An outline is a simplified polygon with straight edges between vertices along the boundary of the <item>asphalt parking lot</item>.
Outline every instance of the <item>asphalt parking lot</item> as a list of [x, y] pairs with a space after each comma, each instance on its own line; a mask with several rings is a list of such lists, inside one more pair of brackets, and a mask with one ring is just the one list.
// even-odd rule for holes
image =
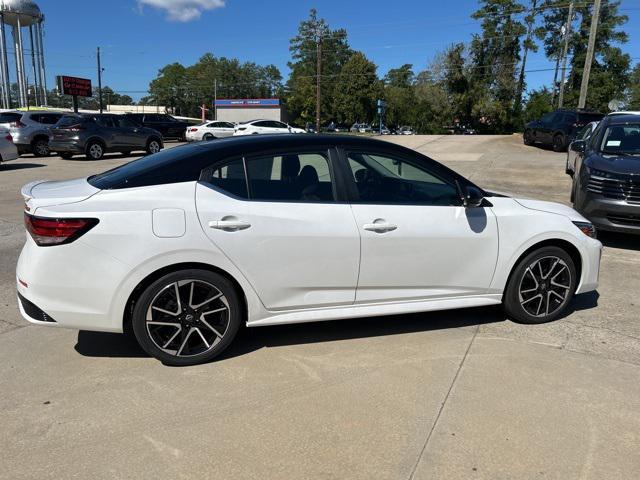
[[[487, 308], [243, 330], [232, 347], [213, 363], [190, 368], [169, 368], [146, 356], [125, 336], [30, 326], [19, 317], [15, 295], [15, 264], [24, 239], [20, 186], [35, 179], [65, 179], [97, 173], [134, 158], [108, 154], [102, 161], [23, 158], [0, 167], [0, 479], [240, 478], [252, 479], [632, 479], [640, 475], [640, 238], [605, 235], [599, 293], [578, 296], [568, 317], [546, 325], [528, 326], [507, 322], [498, 308]], [[415, 136], [387, 138], [432, 156], [486, 188], [527, 197], [568, 203], [570, 180], [564, 173], [565, 155], [524, 145], [517, 136]]]

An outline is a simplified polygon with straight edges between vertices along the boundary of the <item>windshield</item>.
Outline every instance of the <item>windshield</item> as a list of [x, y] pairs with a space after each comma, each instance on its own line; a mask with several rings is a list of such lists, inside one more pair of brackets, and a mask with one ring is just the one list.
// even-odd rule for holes
[[619, 155], [640, 155], [640, 123], [635, 124], [613, 125], [608, 127], [604, 134], [601, 146], [601, 152], [606, 154]]

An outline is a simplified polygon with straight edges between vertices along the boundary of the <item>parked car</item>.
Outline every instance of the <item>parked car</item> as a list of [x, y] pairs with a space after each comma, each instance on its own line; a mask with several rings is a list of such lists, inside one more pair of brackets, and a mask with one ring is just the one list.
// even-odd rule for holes
[[[574, 141], [584, 141], [589, 139], [595, 130], [599, 122], [591, 122], [583, 127], [576, 135]], [[565, 171], [568, 175], [572, 176], [575, 171], [575, 164], [577, 152], [572, 148], [572, 144], [570, 144], [567, 153], [567, 158]]]
[[161, 133], [163, 139], [170, 139], [185, 140], [186, 129], [190, 126], [187, 122], [181, 121], [168, 114], [147, 114], [131, 113], [126, 115], [129, 119], [142, 126], [148, 128], [155, 130]]
[[209, 121], [200, 125], [188, 127], [186, 133], [186, 140], [189, 141], [212, 140], [216, 138], [223, 138], [233, 136], [235, 129], [235, 124], [230, 122], [222, 121]]
[[575, 171], [573, 177], [571, 200], [576, 210], [580, 212], [601, 230], [640, 234], [640, 115], [608, 115], [600, 123], [589, 139], [573, 141], [571, 148], [576, 154]]
[[527, 124], [523, 135], [523, 140], [525, 145], [533, 145], [537, 143], [553, 147], [553, 151], [560, 152], [566, 151], [568, 146], [575, 137], [577, 132], [590, 122], [599, 121], [604, 117], [604, 114], [596, 112], [584, 110], [560, 109], [546, 115], [539, 120], [532, 121]]
[[17, 159], [19, 157], [18, 153], [17, 148], [13, 142], [13, 140], [9, 130], [0, 126], [0, 164], [4, 162]]
[[391, 131], [384, 125], [382, 125], [382, 129], [380, 129], [380, 126], [372, 123], [371, 128], [373, 133], [376, 133], [384, 135], [390, 135]]
[[33, 323], [89, 330], [120, 332], [130, 325], [144, 351], [170, 365], [188, 365], [210, 360], [228, 347], [241, 325], [257, 326], [503, 304], [509, 317], [523, 323], [544, 323], [564, 315], [574, 294], [596, 289], [602, 246], [589, 222], [569, 207], [549, 202], [511, 198], [488, 192], [435, 161], [415, 151], [385, 141], [339, 135], [260, 135], [182, 146], [149, 156], [90, 177], [60, 182], [35, 181], [21, 188], [26, 203], [25, 222], [29, 234], [17, 265], [17, 286], [22, 316]]
[[343, 124], [339, 124], [332, 121], [327, 126], [323, 128], [323, 131], [335, 133], [346, 133], [350, 130], [348, 126]]
[[138, 125], [124, 115], [104, 114], [87, 114], [83, 115], [64, 115], [52, 129], [52, 136], [49, 147], [63, 158], [68, 159], [77, 154], [84, 154], [89, 160], [99, 160], [108, 152], [120, 152], [126, 154], [136, 151], [145, 151], [150, 154], [159, 152], [163, 147], [162, 135], [158, 131]]
[[259, 134], [275, 134], [298, 133], [307, 133], [304, 129], [293, 127], [283, 122], [272, 120], [254, 120], [249, 122], [243, 123], [236, 125], [234, 135], [237, 136]]
[[415, 133], [411, 126], [401, 126], [397, 131], [397, 133], [395, 134], [402, 135], [415, 135]]
[[50, 155], [49, 144], [50, 132], [50, 128], [62, 117], [63, 113], [51, 111], [7, 111], [0, 114], [0, 126], [9, 129], [19, 154], [28, 153], [32, 153], [38, 157], [45, 157]]
[[350, 128], [350, 132], [357, 133], [369, 133], [373, 132], [373, 131], [370, 125], [366, 123], [354, 123]]

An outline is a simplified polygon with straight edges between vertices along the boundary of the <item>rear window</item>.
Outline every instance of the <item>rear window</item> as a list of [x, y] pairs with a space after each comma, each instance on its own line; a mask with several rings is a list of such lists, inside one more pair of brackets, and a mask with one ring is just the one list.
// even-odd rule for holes
[[203, 155], [211, 156], [211, 152], [202, 152], [198, 146], [183, 146], [164, 150], [154, 155], [146, 156], [97, 175], [89, 177], [88, 182], [93, 186], [99, 189], [114, 189], [156, 185], [195, 181], [199, 179], [202, 168], [201, 161]]

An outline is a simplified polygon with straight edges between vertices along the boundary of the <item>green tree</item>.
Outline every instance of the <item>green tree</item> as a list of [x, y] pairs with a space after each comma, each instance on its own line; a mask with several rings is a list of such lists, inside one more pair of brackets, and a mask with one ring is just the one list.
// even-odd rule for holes
[[410, 64], [405, 64], [398, 68], [390, 69], [387, 73], [383, 81], [384, 87], [383, 96], [387, 104], [385, 116], [385, 121], [387, 125], [398, 126], [415, 123], [415, 75]]
[[480, 8], [471, 16], [481, 21], [482, 35], [474, 35], [471, 44], [471, 90], [480, 95], [473, 107], [473, 115], [479, 119], [484, 130], [492, 132], [511, 131], [517, 122], [514, 117], [513, 102], [517, 92], [516, 70], [520, 59], [520, 37], [526, 33], [526, 28], [516, 15], [526, 10], [517, 0], [479, 0]]
[[524, 123], [541, 118], [545, 114], [550, 112], [554, 109], [552, 100], [553, 94], [547, 87], [543, 87], [543, 88], [530, 92], [527, 99], [524, 107], [523, 118]]
[[332, 112], [339, 123], [351, 124], [357, 122], [371, 121], [374, 117], [376, 110], [376, 99], [380, 96], [381, 90], [376, 72], [377, 66], [367, 59], [363, 53], [355, 52], [342, 67], [332, 86], [333, 99]]
[[321, 41], [321, 61], [322, 65], [321, 78], [321, 88], [322, 96], [321, 113], [323, 122], [332, 118], [333, 92], [336, 83], [334, 80], [353, 53], [347, 42], [347, 33], [344, 29], [332, 30], [324, 19], [319, 18], [316, 10], [312, 8], [308, 19], [301, 22], [298, 28], [298, 34], [290, 40], [291, 61], [287, 63], [291, 71], [287, 86], [288, 94], [286, 100], [288, 110], [294, 120], [301, 124], [313, 121], [316, 115], [317, 44]]

